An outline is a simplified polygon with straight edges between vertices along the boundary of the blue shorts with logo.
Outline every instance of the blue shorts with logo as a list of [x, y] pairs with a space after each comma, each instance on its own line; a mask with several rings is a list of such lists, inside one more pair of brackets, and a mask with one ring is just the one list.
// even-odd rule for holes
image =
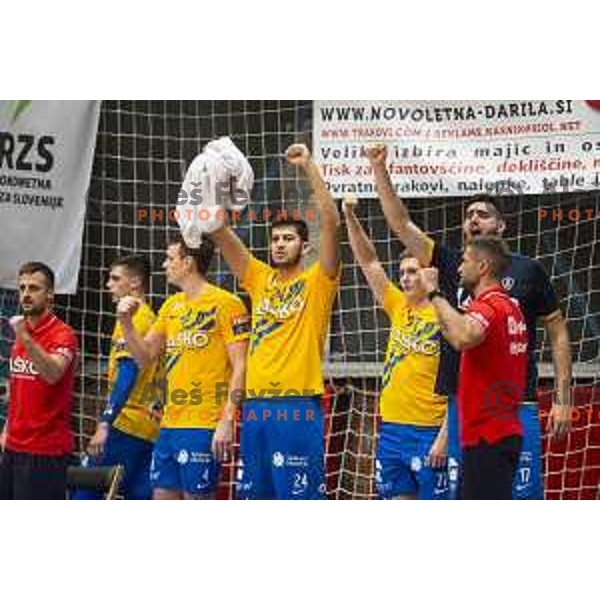
[[[126, 500], [143, 500], [151, 498], [150, 473], [150, 465], [154, 444], [150, 442], [122, 432], [111, 425], [107, 438], [103, 454], [98, 460], [90, 456], [85, 456], [82, 462], [82, 466], [89, 467], [123, 465], [123, 478], [120, 490]], [[77, 490], [72, 494], [71, 499], [81, 500], [100, 499], [102, 495], [91, 491]]]
[[[523, 442], [513, 486], [513, 499], [522, 500], [543, 500], [544, 492], [541, 462], [542, 458], [541, 437], [541, 427], [538, 416], [538, 404], [533, 402], [522, 404], [519, 409], [519, 414], [523, 430]], [[457, 499], [460, 482], [460, 468], [461, 456], [456, 396], [448, 396], [448, 461], [450, 488], [450, 499]]]
[[376, 459], [376, 488], [379, 499], [391, 499], [398, 496], [409, 495], [425, 500], [447, 499], [448, 491], [447, 469], [434, 469], [429, 466], [428, 456], [432, 445], [439, 431], [439, 427], [418, 426], [383, 422], [380, 425]]
[[176, 491], [185, 492], [192, 495], [199, 496], [215, 493], [218, 485], [220, 470], [219, 465], [214, 456], [211, 448], [214, 430], [198, 428], [162, 428], [153, 452], [150, 479], [152, 487]]
[[240, 445], [240, 459], [237, 466], [237, 499], [283, 499], [304, 500], [325, 498], [324, 442], [324, 417], [319, 397], [302, 398], [253, 399], [245, 401], [243, 406]]

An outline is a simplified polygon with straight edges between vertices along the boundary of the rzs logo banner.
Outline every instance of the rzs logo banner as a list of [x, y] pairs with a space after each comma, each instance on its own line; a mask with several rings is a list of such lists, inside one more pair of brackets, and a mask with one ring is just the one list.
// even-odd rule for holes
[[21, 264], [44, 257], [45, 262], [56, 272], [56, 293], [75, 293], [77, 288], [84, 220], [98, 124], [100, 101], [18, 101], [0, 101], [0, 287], [17, 289], [16, 272]]

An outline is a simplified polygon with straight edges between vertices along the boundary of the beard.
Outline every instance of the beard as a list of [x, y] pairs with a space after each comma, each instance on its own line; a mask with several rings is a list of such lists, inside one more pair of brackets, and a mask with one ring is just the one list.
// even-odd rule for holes
[[272, 256], [272, 262], [274, 267], [279, 268], [292, 268], [297, 266], [300, 262], [302, 257], [301, 252], [298, 252], [295, 256], [287, 258], [282, 259], [278, 259], [274, 256]]
[[467, 280], [463, 277], [461, 277], [459, 282], [459, 286], [461, 287], [470, 294], [472, 295], [476, 286], [475, 286], [474, 282]]
[[498, 226], [490, 231], [485, 232], [480, 229], [476, 229], [475, 231], [468, 230], [465, 234], [465, 239], [468, 241], [475, 238], [480, 237], [501, 237], [501, 233]]
[[42, 315], [46, 309], [46, 307], [44, 306], [30, 306], [32, 307], [26, 309], [22, 307], [22, 312], [23, 316], [28, 317], [36, 317]]

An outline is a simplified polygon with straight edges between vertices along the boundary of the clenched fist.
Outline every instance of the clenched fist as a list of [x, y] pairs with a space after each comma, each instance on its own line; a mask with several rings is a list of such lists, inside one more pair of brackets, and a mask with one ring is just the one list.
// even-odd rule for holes
[[347, 194], [343, 199], [342, 203], [342, 207], [345, 214], [352, 212], [353, 213], [355, 209], [358, 204], [358, 201], [355, 195], [351, 194]]
[[125, 324], [127, 323], [131, 323], [133, 317], [139, 308], [141, 303], [139, 299], [132, 296], [125, 296], [118, 301], [117, 308], [117, 316], [120, 321]]
[[429, 293], [439, 289], [439, 274], [438, 269], [431, 267], [427, 268], [419, 269], [419, 277], [423, 287], [427, 293]]
[[310, 161], [311, 155], [306, 145], [302, 144], [292, 144], [286, 151], [286, 155], [287, 161], [291, 164], [299, 166], [305, 166]]
[[25, 320], [24, 316], [20, 315], [16, 315], [9, 318], [9, 323], [16, 335], [20, 335], [25, 329]]
[[366, 154], [370, 162], [373, 167], [378, 166], [385, 166], [387, 159], [387, 147], [383, 144], [378, 144], [366, 149]]

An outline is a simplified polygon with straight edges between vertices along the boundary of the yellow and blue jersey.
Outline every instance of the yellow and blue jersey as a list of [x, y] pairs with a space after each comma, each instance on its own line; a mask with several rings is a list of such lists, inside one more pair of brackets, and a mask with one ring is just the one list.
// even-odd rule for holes
[[321, 395], [323, 391], [322, 359], [332, 308], [340, 277], [331, 277], [324, 273], [318, 261], [295, 277], [288, 280], [281, 279], [277, 270], [252, 257], [243, 278], [242, 285], [250, 294], [252, 301], [252, 332], [248, 357], [246, 386], [248, 397], [308, 396]]
[[383, 307], [391, 321], [391, 327], [384, 368], [380, 401], [380, 410], [382, 418], [385, 422], [423, 426], [439, 426], [444, 421], [447, 405], [446, 398], [435, 393], [435, 383], [440, 361], [441, 331], [434, 308], [429, 304], [419, 307], [411, 306], [407, 301], [405, 294], [391, 283], [384, 290]]
[[[138, 372], [135, 385], [120, 412], [112, 423], [115, 428], [122, 432], [147, 441], [155, 441], [158, 435], [159, 427], [156, 419], [152, 417], [150, 407], [147, 400], [149, 388], [153, 383], [156, 365], [152, 364]], [[117, 322], [112, 335], [108, 369], [108, 380], [110, 386], [114, 386], [117, 380], [118, 370], [118, 360], [126, 358], [132, 359], [127, 346], [121, 324]], [[156, 320], [156, 315], [148, 304], [142, 303], [133, 318], [133, 324], [136, 331], [143, 338]]]
[[232, 372], [228, 352], [228, 346], [247, 339], [249, 334], [249, 317], [242, 301], [234, 295], [208, 283], [205, 291], [195, 300], [187, 300], [184, 293], [179, 293], [169, 298], [160, 309], [158, 318], [151, 331], [163, 335], [166, 341], [166, 351], [164, 359], [164, 366], [166, 381], [166, 398], [161, 428], [201, 428], [214, 429], [219, 421], [229, 393], [228, 387]]

